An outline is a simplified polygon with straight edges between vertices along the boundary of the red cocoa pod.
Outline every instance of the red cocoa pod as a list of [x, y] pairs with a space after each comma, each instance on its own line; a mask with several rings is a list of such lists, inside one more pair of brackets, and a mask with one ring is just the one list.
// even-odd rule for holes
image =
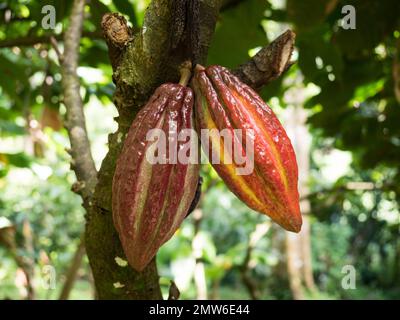
[[[195, 108], [198, 132], [202, 129], [216, 129], [220, 132], [225, 129], [234, 137], [235, 146], [240, 155], [253, 161], [253, 169], [248, 174], [238, 175], [236, 170], [244, 165], [237, 163], [233, 148], [228, 145], [222, 135], [212, 135], [202, 140], [203, 150], [211, 157], [210, 162], [228, 187], [235, 195], [251, 208], [268, 216], [288, 231], [299, 232], [302, 224], [302, 219], [299, 206], [298, 181], [298, 169], [295, 155], [291, 142], [277, 117], [256, 92], [242, 82], [225, 68], [220, 66], [210, 66], [206, 68], [197, 65], [192, 82], [195, 93]], [[242, 130], [242, 139], [237, 138], [234, 133], [237, 128]], [[213, 163], [216, 155], [220, 158], [220, 163]], [[249, 140], [244, 139], [247, 133]]]
[[[137, 115], [130, 128], [124, 143], [122, 151], [118, 159], [113, 179], [112, 194], [112, 202], [113, 220], [129, 264], [138, 271], [142, 271], [155, 255], [160, 247], [171, 238], [180, 225], [187, 213], [196, 192], [199, 176], [198, 160], [187, 163], [175, 161], [168, 151], [171, 146], [176, 156], [176, 151], [182, 149], [187, 141], [169, 140], [173, 128], [179, 134], [181, 130], [193, 128], [193, 93], [190, 88], [177, 84], [168, 83], [161, 85]], [[156, 141], [149, 140], [151, 129], [157, 129], [166, 134], [165, 154], [160, 155], [160, 149], [155, 152]], [[148, 159], [150, 154], [164, 158], [164, 163], [154, 163]]]

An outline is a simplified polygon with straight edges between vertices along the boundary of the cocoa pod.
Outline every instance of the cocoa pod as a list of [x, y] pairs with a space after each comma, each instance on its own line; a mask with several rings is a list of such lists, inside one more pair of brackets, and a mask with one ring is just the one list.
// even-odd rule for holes
[[[233, 138], [234, 142], [228, 145], [224, 136], [211, 134], [207, 139], [202, 139], [202, 145], [205, 152], [209, 154], [210, 162], [228, 187], [235, 195], [251, 208], [268, 216], [288, 231], [299, 232], [302, 224], [302, 219], [299, 206], [299, 196], [297, 187], [298, 179], [298, 171], [295, 154], [290, 140], [275, 114], [256, 92], [242, 82], [225, 68], [220, 66], [210, 66], [206, 68], [197, 65], [191, 84], [195, 92], [195, 109], [197, 125], [197, 130], [205, 129], [228, 130]], [[236, 147], [238, 154], [253, 161], [254, 169], [245, 174], [239, 175], [237, 169], [244, 167], [236, 161], [234, 150], [230, 146]], [[242, 129], [242, 139], [235, 134], [236, 129]], [[215, 163], [215, 155], [220, 162]]]
[[[160, 86], [154, 93], [147, 104], [141, 109], [132, 124], [125, 140], [122, 151], [117, 161], [116, 168], [113, 179], [112, 196], [113, 221], [116, 228], [129, 264], [138, 271], [142, 271], [155, 255], [160, 247], [172, 237], [186, 215], [196, 192], [199, 176], [199, 168], [197, 159], [188, 163], [182, 163], [176, 159], [176, 150], [181, 150], [186, 142], [171, 138], [171, 130], [175, 129], [178, 134], [181, 130], [193, 128], [193, 93], [190, 88], [177, 84], [168, 83]], [[165, 154], [159, 154], [160, 150], [154, 151], [158, 142], [148, 139], [151, 128], [161, 130], [166, 136]], [[149, 160], [149, 154], [160, 157], [165, 160], [157, 164]], [[172, 146], [174, 152], [172, 157], [168, 152]]]

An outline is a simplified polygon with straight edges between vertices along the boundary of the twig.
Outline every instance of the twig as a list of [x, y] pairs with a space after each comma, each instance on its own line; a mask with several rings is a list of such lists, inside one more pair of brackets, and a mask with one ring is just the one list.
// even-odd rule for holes
[[283, 73], [293, 64], [290, 61], [291, 55], [293, 51], [295, 38], [295, 32], [288, 30], [268, 45], [263, 48], [250, 60], [240, 66], [234, 72], [241, 80], [253, 88], [258, 89], [279, 77]]
[[59, 48], [58, 43], [55, 37], [53, 36], [50, 37], [50, 42], [57, 55], [60, 65], [63, 61], [63, 55]]
[[77, 73], [79, 50], [84, 13], [85, 0], [74, 0], [68, 28], [65, 32], [64, 37], [64, 50], [63, 59], [61, 65], [63, 96], [64, 94], [64, 103], [67, 111], [65, 125], [67, 129], [71, 145], [71, 155], [73, 162], [73, 168], [76, 174], [77, 179], [81, 187], [79, 191], [84, 201], [84, 205], [87, 210], [90, 206], [89, 200], [93, 193], [97, 180], [97, 173], [90, 149], [90, 145], [87, 133], [82, 99], [80, 95], [80, 85]]

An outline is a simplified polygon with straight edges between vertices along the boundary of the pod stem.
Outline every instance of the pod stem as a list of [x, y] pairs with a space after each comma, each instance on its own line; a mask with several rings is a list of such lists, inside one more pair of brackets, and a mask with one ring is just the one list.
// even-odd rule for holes
[[191, 70], [192, 66], [191, 61], [187, 60], [188, 61], [183, 62], [180, 67], [180, 73], [181, 77], [179, 83], [179, 84], [186, 87], [191, 77]]

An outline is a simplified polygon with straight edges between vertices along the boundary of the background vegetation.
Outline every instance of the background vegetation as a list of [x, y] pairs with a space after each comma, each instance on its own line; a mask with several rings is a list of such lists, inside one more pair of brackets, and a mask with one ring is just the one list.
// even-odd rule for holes
[[[299, 236], [289, 235], [262, 216], [250, 210], [232, 195], [209, 166], [202, 166], [203, 192], [199, 208], [187, 218], [175, 236], [160, 250], [157, 261], [163, 293], [167, 295], [171, 279], [175, 281], [183, 298], [281, 299], [302, 298], [319, 299], [400, 298], [400, 170], [400, 2], [393, 0], [374, 1], [306, 0], [248, 0], [225, 2], [208, 55], [208, 64], [218, 64], [233, 68], [245, 61], [260, 48], [291, 27], [297, 34], [293, 65], [285, 75], [262, 90], [262, 95], [286, 126], [298, 153], [303, 212], [306, 216], [306, 227]], [[71, 266], [81, 251], [80, 241], [84, 226], [84, 212], [80, 198], [70, 190], [76, 177], [70, 169], [69, 142], [63, 124], [65, 109], [62, 100], [58, 59], [48, 37], [54, 32], [61, 35], [70, 10], [71, 1], [50, 1], [8, 0], [0, 4], [0, 299], [58, 299], [65, 286]], [[116, 130], [116, 110], [112, 103], [114, 88], [107, 49], [100, 30], [101, 16], [108, 11], [125, 14], [134, 29], [141, 25], [148, 0], [91, 0], [87, 6], [78, 73], [80, 77], [90, 140], [97, 169], [107, 151], [107, 135]], [[90, 299], [94, 297], [93, 282], [86, 257], [84, 257], [68, 298]], [[340, 28], [341, 8], [350, 3], [356, 8], [357, 27], [354, 31]], [[56, 7], [57, 23], [55, 31], [42, 29], [42, 6], [50, 3]], [[355, 267], [357, 288], [347, 290], [342, 286], [347, 264]]]

